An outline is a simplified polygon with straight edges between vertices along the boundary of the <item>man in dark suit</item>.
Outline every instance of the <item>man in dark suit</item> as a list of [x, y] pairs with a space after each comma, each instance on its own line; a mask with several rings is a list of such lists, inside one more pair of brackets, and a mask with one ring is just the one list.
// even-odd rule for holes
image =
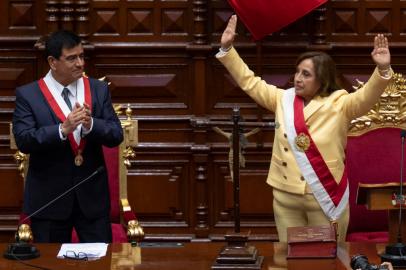
[[[102, 146], [115, 147], [123, 141], [123, 134], [120, 122], [113, 109], [107, 83], [83, 76], [84, 66], [84, 51], [79, 37], [74, 33], [62, 30], [51, 34], [46, 43], [47, 60], [50, 67], [48, 74], [41, 79], [16, 89], [16, 106], [13, 117], [13, 131], [18, 148], [23, 152], [30, 154], [29, 168], [27, 173], [24, 196], [24, 213], [31, 214], [50, 201], [100, 168], [105, 167]], [[104, 169], [92, 178], [31, 218], [31, 225], [36, 242], [70, 242], [72, 229], [75, 228], [81, 242], [111, 242], [112, 236], [109, 216], [110, 204], [107, 174]]]

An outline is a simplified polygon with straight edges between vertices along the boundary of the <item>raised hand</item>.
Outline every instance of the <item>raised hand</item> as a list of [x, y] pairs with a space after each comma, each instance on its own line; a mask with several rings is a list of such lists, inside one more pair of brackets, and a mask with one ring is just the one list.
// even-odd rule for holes
[[387, 39], [383, 34], [379, 34], [375, 36], [374, 41], [374, 48], [371, 54], [373, 60], [377, 66], [379, 70], [388, 70], [390, 67], [391, 58]]
[[221, 39], [221, 46], [223, 49], [227, 49], [231, 47], [233, 44], [233, 43], [236, 33], [235, 34], [237, 22], [237, 17], [236, 15], [232, 15], [231, 18], [230, 18], [226, 28], [223, 33]]

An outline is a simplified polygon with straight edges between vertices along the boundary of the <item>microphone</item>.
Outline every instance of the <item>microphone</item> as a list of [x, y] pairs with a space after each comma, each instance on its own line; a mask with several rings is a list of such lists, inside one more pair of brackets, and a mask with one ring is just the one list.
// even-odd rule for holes
[[[23, 224], [19, 224], [17, 229], [16, 238], [16, 242], [8, 245], [7, 249], [4, 253], [3, 256], [8, 259], [15, 260], [24, 260], [36, 258], [40, 256], [39, 250], [35, 247], [32, 244], [20, 241], [19, 237], [18, 232]], [[100, 166], [91, 174], [76, 184], [53, 199], [29, 215], [23, 219], [20, 223], [24, 223], [27, 219], [28, 220], [33, 216], [37, 214], [55, 202], [63, 197], [70, 192], [74, 190], [87, 181], [92, 178], [96, 175], [105, 171], [105, 168], [102, 166]]]
[[405, 202], [403, 191], [403, 180], [404, 158], [404, 147], [406, 134], [406, 130], [401, 130], [400, 134], [401, 140], [401, 156], [400, 171], [400, 175], [399, 194], [396, 195], [396, 202], [399, 206], [398, 222], [397, 243], [392, 244], [385, 247], [385, 253], [381, 254], [382, 261], [387, 261], [391, 262], [394, 267], [406, 267], [406, 245], [402, 243], [402, 208]]

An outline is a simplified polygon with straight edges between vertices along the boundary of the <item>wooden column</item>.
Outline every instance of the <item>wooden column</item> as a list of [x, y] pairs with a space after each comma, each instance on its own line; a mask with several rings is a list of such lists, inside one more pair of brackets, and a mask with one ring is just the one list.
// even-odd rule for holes
[[193, 34], [194, 40], [194, 44], [207, 44], [207, 12], [208, 7], [206, 6], [208, 5], [207, 0], [194, 0], [193, 2], [194, 24], [194, 29]]
[[63, 29], [72, 31], [76, 30], [74, 28], [74, 22], [75, 2], [72, 0], [63, 0], [61, 1], [60, 14], [61, 19], [60, 28]]
[[326, 4], [324, 4], [313, 11], [313, 20], [314, 28], [312, 38], [312, 43], [316, 45], [323, 45], [327, 43], [326, 40], [326, 25], [327, 9]]
[[59, 19], [60, 21], [59, 13], [60, 9], [59, 8], [59, 0], [46, 0], [46, 6], [45, 10], [47, 15], [46, 16], [46, 35], [59, 29]]
[[89, 36], [89, 0], [77, 0], [76, 4], [75, 23], [75, 30], [78, 35], [82, 38], [82, 40], [86, 42]]

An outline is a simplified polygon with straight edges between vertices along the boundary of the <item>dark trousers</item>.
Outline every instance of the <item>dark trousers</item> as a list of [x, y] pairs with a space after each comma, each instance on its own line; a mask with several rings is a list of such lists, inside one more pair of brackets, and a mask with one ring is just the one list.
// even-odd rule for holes
[[71, 243], [72, 230], [74, 227], [81, 243], [90, 243], [95, 242], [112, 243], [112, 235], [110, 219], [109, 215], [94, 219], [88, 219], [83, 215], [76, 198], [75, 201], [72, 212], [69, 218], [65, 220], [56, 220], [42, 219], [31, 217], [31, 226], [35, 242], [40, 243]]

